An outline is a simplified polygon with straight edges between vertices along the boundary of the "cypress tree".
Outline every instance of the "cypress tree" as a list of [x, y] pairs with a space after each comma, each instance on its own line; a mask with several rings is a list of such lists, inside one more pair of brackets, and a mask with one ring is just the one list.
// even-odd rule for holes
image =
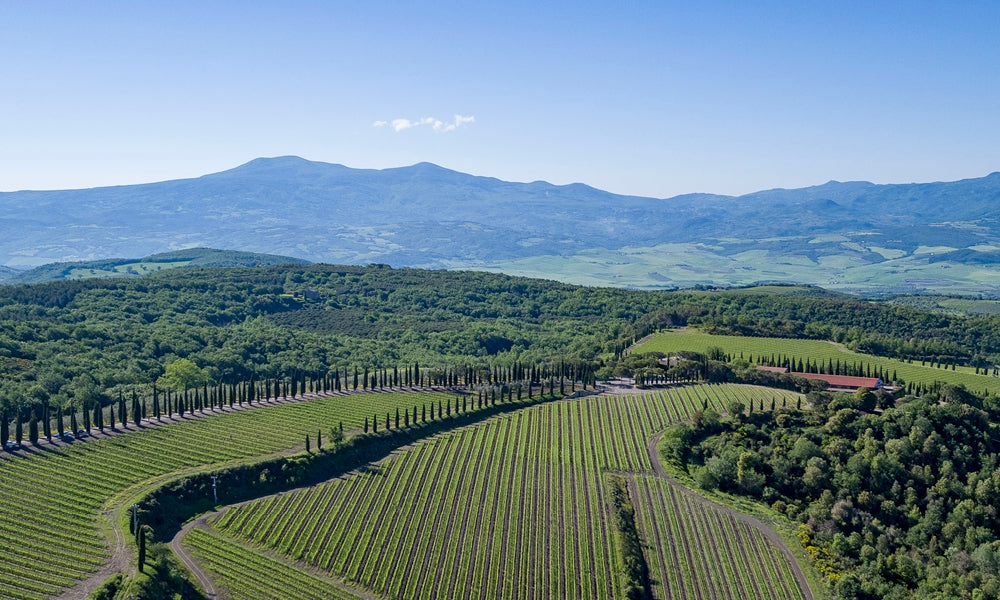
[[70, 426], [73, 434], [75, 435], [78, 429], [78, 424], [76, 415], [76, 411], [74, 407], [70, 407], [72, 411], [70, 415]]
[[17, 412], [19, 413], [15, 415], [15, 440], [19, 445], [23, 440], [23, 426], [20, 411]]
[[9, 438], [9, 416], [7, 406], [4, 405], [0, 414], [0, 444], [6, 443]]
[[395, 414], [395, 428], [398, 429], [400, 428], [400, 416], [399, 409], [397, 406]]
[[385, 429], [388, 430], [391, 428], [390, 425], [390, 413], [388, 412], [386, 413], [385, 422]]
[[368, 418], [366, 415], [364, 423], [364, 428], [363, 430], [366, 435], [367, 435], [369, 426]]
[[102, 407], [99, 400], [95, 402], [94, 413], [94, 423], [99, 429], [102, 433], [104, 428]]
[[109, 420], [111, 429], [114, 430], [115, 428], [115, 409], [114, 404], [109, 404]]
[[310, 444], [310, 436], [306, 433], [305, 440], [305, 449], [308, 454], [311, 451]]
[[38, 419], [37, 408], [33, 407], [29, 412], [29, 441], [34, 444], [37, 444], [39, 436], [38, 431]]
[[378, 431], [377, 427], [378, 421], [378, 416], [374, 415], [372, 420], [373, 432], [373, 433], [377, 433]]
[[42, 405], [43, 433], [47, 439], [50, 443], [52, 438], [51, 431], [51, 419], [50, 406], [47, 400], [45, 400]]
[[422, 423], [426, 422], [427, 418], [427, 411], [426, 404], [423, 404], [421, 408], [421, 421]]
[[138, 530], [138, 569], [140, 572], [144, 572], [144, 567], [146, 555], [146, 535], [145, 526], [141, 526]]
[[322, 443], [321, 430], [318, 430], [317, 435], [317, 450], [321, 451], [322, 449]]

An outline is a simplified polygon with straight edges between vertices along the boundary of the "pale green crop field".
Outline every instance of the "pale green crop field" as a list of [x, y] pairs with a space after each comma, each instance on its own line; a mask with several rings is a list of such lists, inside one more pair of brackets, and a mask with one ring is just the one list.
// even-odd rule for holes
[[975, 374], [971, 367], [956, 367], [955, 371], [906, 362], [894, 359], [853, 352], [831, 342], [814, 340], [713, 335], [691, 328], [677, 330], [656, 334], [635, 348], [632, 352], [676, 352], [684, 350], [702, 352], [712, 347], [719, 347], [728, 354], [758, 361], [759, 356], [784, 355], [797, 359], [827, 362], [827, 361], [871, 364], [873, 369], [877, 365], [890, 374], [895, 371], [899, 377], [907, 382], [931, 384], [936, 381], [963, 385], [972, 392], [980, 393], [985, 390], [993, 394], [1000, 392], [1000, 378]]

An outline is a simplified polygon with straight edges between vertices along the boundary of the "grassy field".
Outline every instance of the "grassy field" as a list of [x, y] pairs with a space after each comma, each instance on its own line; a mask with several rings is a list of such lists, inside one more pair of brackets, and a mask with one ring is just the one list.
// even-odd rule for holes
[[[648, 482], [652, 470], [646, 445], [654, 433], [708, 405], [722, 411], [732, 400], [792, 402], [798, 397], [790, 392], [738, 385], [705, 385], [676, 388], [652, 394], [589, 397], [534, 406], [423, 442], [379, 467], [323, 484], [229, 508], [214, 523], [215, 533], [283, 557], [382, 597], [411, 599], [450, 598], [621, 598], [621, 559], [612, 528], [605, 475], [609, 470], [640, 481], [639, 521], [650, 525], [643, 531], [658, 597], [801, 598], [783, 556], [768, 542], [706, 508], [693, 517], [686, 516], [691, 500], [665, 494], [659, 480]], [[230, 565], [216, 559], [206, 565], [223, 584], [239, 577]], [[717, 563], [703, 545], [708, 541], [725, 560]], [[197, 548], [208, 544], [200, 535], [190, 544]], [[711, 577], [698, 568], [711, 563]], [[243, 593], [265, 595], [264, 588]], [[309, 585], [308, 574], [298, 584]], [[673, 558], [664, 563], [664, 551]]]
[[5, 456], [0, 465], [0, 545], [4, 550], [4, 560], [0, 562], [0, 598], [34, 599], [48, 597], [88, 576], [108, 560], [108, 544], [100, 529], [99, 516], [110, 498], [130, 486], [185, 469], [296, 449], [304, 445], [306, 435], [314, 436], [321, 427], [325, 433], [342, 421], [346, 430], [359, 429], [366, 417], [454, 397], [448, 393], [371, 393], [325, 397], [305, 402], [277, 405], [195, 419], [182, 423], [139, 430], [131, 424], [132, 433], [84, 443], [31, 452], [26, 456]]
[[656, 334], [632, 350], [635, 352], [676, 352], [684, 350], [703, 352], [712, 347], [717, 347], [734, 356], [742, 356], [748, 360], [780, 355], [825, 362], [829, 360], [853, 363], [877, 365], [890, 374], [895, 371], [899, 377], [908, 382], [930, 385], [937, 381], [945, 383], [960, 384], [977, 393], [987, 392], [997, 394], [1000, 390], [1000, 378], [975, 374], [973, 368], [957, 366], [955, 370], [920, 365], [893, 359], [852, 352], [833, 343], [817, 340], [712, 335], [690, 328]]

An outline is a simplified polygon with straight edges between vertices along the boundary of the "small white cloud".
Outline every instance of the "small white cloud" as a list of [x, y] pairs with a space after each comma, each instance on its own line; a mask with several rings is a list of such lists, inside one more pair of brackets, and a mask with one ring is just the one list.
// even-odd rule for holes
[[399, 132], [409, 129], [422, 126], [428, 126], [435, 131], [442, 132], [450, 132], [464, 125], [475, 122], [475, 116], [465, 116], [456, 114], [452, 120], [447, 122], [442, 121], [433, 117], [424, 117], [416, 120], [412, 120], [403, 118], [397, 118], [390, 121], [378, 120], [373, 123], [373, 127], [383, 127], [389, 124], [395, 132]]
[[475, 122], [475, 116], [465, 116], [456, 114], [453, 121], [449, 123], [443, 123], [440, 121], [435, 121], [434, 125], [434, 129], [438, 131], [448, 132], [452, 131], [465, 124]]
[[398, 132], [414, 127], [417, 123], [411, 122], [410, 120], [401, 118], [397, 118], [392, 120], [392, 126], [395, 131]]

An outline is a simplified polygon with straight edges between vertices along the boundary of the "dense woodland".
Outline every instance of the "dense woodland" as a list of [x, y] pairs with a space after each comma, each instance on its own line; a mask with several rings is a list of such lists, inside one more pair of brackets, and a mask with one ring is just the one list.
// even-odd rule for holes
[[745, 412], [745, 406], [730, 406], [726, 418], [709, 409], [697, 415], [691, 425], [676, 426], [667, 435], [664, 450], [703, 487], [751, 496], [798, 523], [798, 536], [813, 562], [839, 598], [1000, 598], [1000, 478], [998, 426], [1000, 422], [1000, 398], [980, 399], [956, 386], [944, 385], [939, 392], [919, 398], [907, 396], [885, 405], [874, 393], [863, 389], [854, 394], [809, 393], [812, 408], [804, 412], [791, 407]]
[[1000, 363], [1000, 317], [961, 317], [923, 312], [907, 307], [873, 303], [813, 288], [776, 288], [762, 294], [759, 290], [641, 292], [610, 288], [591, 288], [485, 273], [320, 265], [285, 265], [249, 268], [184, 269], [125, 279], [97, 279], [0, 286], [0, 400], [8, 414], [26, 417], [34, 406], [75, 413], [85, 405], [116, 402], [122, 392], [146, 394], [171, 363], [187, 358], [204, 371], [210, 384], [299, 377], [319, 378], [346, 368], [391, 368], [406, 364], [490, 366], [585, 361], [607, 376], [613, 372], [609, 363], [629, 342], [664, 326], [698, 325], [714, 332], [830, 339], [873, 354], [983, 366]]

